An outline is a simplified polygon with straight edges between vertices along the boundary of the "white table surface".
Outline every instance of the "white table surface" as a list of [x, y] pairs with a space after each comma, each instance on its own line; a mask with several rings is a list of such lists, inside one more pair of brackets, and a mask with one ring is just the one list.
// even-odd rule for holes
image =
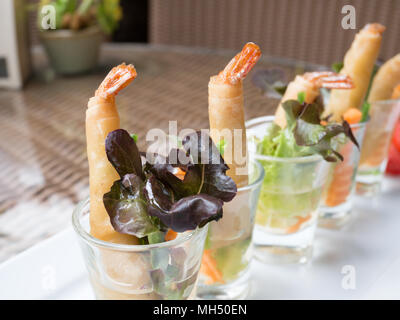
[[[400, 179], [385, 178], [383, 193], [375, 199], [356, 198], [353, 220], [342, 230], [317, 230], [313, 261], [307, 265], [267, 265], [254, 261], [251, 268], [252, 276], [252, 286], [251, 299], [400, 299]], [[42, 242], [0, 265], [0, 299], [94, 299], [79, 248], [71, 227], [55, 236]], [[355, 282], [346, 282], [352, 274]], [[355, 287], [348, 288], [349, 283]]]

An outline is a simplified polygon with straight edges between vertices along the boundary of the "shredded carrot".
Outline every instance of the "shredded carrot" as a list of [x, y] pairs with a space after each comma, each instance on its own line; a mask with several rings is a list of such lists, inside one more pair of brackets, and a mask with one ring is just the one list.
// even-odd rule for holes
[[343, 115], [343, 119], [347, 121], [350, 124], [355, 124], [360, 122], [362, 117], [362, 113], [359, 109], [355, 108], [349, 108]]
[[207, 284], [220, 283], [224, 283], [224, 281], [221, 272], [218, 270], [216, 261], [215, 260], [212, 256], [210, 250], [204, 250], [201, 267], [200, 272], [208, 276], [209, 280], [208, 278], [206, 282]]
[[296, 217], [298, 220], [296, 224], [294, 225], [293, 225], [286, 230], [286, 233], [289, 234], [297, 232], [303, 224], [311, 219], [312, 215], [310, 214], [309, 213], [306, 217], [296, 216]]
[[398, 84], [394, 89], [392, 95], [392, 97], [391, 98], [395, 100], [396, 99], [400, 99], [400, 84]]
[[327, 121], [323, 120], [321, 120], [320, 123], [322, 126], [325, 126], [329, 123]]
[[169, 241], [174, 240], [177, 236], [177, 232], [176, 232], [171, 229], [169, 229], [166, 234], [165, 237], [165, 241]]
[[340, 151], [340, 152], [344, 158], [344, 162], [338, 162], [335, 167], [333, 172], [332, 179], [328, 188], [327, 193], [325, 200], [325, 204], [331, 207], [339, 205], [345, 202], [348, 196], [351, 191], [352, 179], [354, 172], [354, 168], [349, 162], [350, 157], [353, 147], [351, 143], [347, 143]]
[[181, 180], [183, 180], [185, 176], [186, 172], [179, 168], [177, 168], [177, 172], [173, 174], [175, 175], [175, 176]]

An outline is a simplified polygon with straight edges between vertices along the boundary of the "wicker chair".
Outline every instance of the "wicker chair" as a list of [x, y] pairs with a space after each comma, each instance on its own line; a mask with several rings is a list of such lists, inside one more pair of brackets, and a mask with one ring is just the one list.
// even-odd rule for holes
[[381, 50], [380, 59], [387, 59], [400, 52], [400, 24], [397, 19], [400, 15], [400, 0], [262, 0], [150, 0], [150, 42], [156, 44], [170, 44], [200, 47], [239, 49], [246, 41], [254, 41], [261, 46], [264, 54], [297, 59], [310, 62], [328, 65], [336, 61], [340, 61], [351, 43], [356, 30], [344, 30], [341, 26], [342, 17], [341, 8], [347, 4], [352, 4], [356, 10], [356, 24], [357, 30], [369, 22], [379, 22], [387, 26]]

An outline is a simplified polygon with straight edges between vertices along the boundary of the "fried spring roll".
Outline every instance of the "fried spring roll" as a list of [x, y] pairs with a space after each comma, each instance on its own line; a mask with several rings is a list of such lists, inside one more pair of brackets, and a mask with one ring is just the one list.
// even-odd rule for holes
[[209, 110], [210, 133], [211, 137], [216, 144], [223, 139], [225, 144], [224, 153], [224, 159], [230, 168], [227, 173], [234, 180], [238, 187], [248, 185], [247, 148], [244, 109], [243, 88], [242, 81], [258, 60], [261, 54], [259, 47], [253, 43], [247, 43], [241, 52], [234, 57], [226, 67], [219, 75], [211, 77], [208, 85], [209, 101]]
[[364, 100], [367, 91], [374, 65], [380, 49], [382, 38], [382, 34], [386, 27], [376, 23], [372, 23], [365, 26], [356, 36], [350, 48], [344, 58], [344, 66], [340, 72], [342, 74], [348, 75], [353, 81], [355, 85], [354, 89], [345, 91], [341, 90], [332, 90], [329, 102], [324, 112], [324, 116], [332, 115], [332, 120], [337, 121], [341, 121], [344, 113], [350, 108], [360, 108]]
[[386, 100], [390, 99], [393, 91], [396, 85], [400, 83], [400, 54], [396, 55], [384, 63], [380, 68], [375, 76], [372, 84], [370, 93], [368, 99], [369, 102], [373, 102], [382, 100]]
[[115, 101], [115, 96], [119, 91], [130, 83], [136, 76], [136, 72], [133, 66], [122, 64], [112, 69], [100, 86], [93, 97], [89, 99], [88, 106], [86, 113], [86, 124], [87, 152], [89, 164], [90, 204], [90, 233], [97, 238], [106, 241], [124, 244], [137, 244], [138, 240], [134, 236], [122, 234], [115, 231], [112, 226], [108, 215], [103, 203], [103, 195], [109, 191], [114, 181], [119, 179], [119, 176], [107, 158], [105, 150], [105, 141], [109, 132], [120, 128], [120, 120]]
[[306, 103], [312, 103], [319, 95], [319, 89], [323, 87], [333, 89], [333, 88], [342, 89], [351, 89], [355, 87], [351, 79], [347, 76], [328, 71], [323, 72], [311, 72], [296, 76], [294, 81], [290, 82], [280, 103], [276, 111], [274, 122], [282, 128], [286, 127], [286, 117], [285, 112], [282, 106], [282, 103], [288, 100], [297, 100], [300, 92], [304, 93], [304, 98]]
[[285, 112], [282, 106], [282, 103], [288, 100], [293, 100], [291, 99], [297, 100], [299, 93], [304, 92], [305, 96], [305, 102], [311, 103], [318, 97], [319, 93], [319, 89], [316, 85], [311, 82], [307, 80], [302, 76], [299, 75], [295, 77], [294, 81], [290, 82], [286, 90], [276, 111], [274, 120], [276, 124], [277, 124], [282, 128], [286, 127], [286, 117]]

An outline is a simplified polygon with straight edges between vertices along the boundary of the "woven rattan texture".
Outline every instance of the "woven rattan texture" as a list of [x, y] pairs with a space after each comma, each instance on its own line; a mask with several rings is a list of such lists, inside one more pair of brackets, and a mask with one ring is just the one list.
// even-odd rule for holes
[[[140, 148], [144, 149], [146, 132], [152, 128], [168, 129], [168, 120], [178, 120], [178, 128], [208, 128], [207, 99], [207, 86], [210, 75], [216, 74], [232, 58], [233, 52], [204, 52], [181, 48], [149, 47], [126, 45], [104, 45], [101, 66], [91, 74], [74, 77], [54, 77], [41, 51], [35, 54], [36, 72], [23, 91], [0, 91], [0, 262], [5, 259], [66, 227], [70, 222], [73, 206], [88, 195], [88, 170], [85, 146], [85, 111], [88, 100], [111, 67], [124, 61], [136, 65], [138, 73], [137, 79], [116, 98], [122, 122], [122, 127], [138, 134]], [[250, 118], [271, 113], [276, 108], [276, 100], [267, 99], [248, 79], [245, 84], [246, 117]], [[273, 60], [265, 58], [256, 67], [261, 68], [277, 64]], [[300, 66], [283, 67], [289, 75], [303, 70]]]
[[341, 61], [344, 54], [350, 45], [356, 31], [342, 29], [341, 22], [343, 15], [341, 11], [344, 5], [352, 4], [356, 10], [356, 25], [358, 29], [370, 22], [379, 22], [387, 26], [380, 54], [381, 59], [387, 59], [400, 52], [399, 36], [400, 32], [400, 24], [398, 20], [400, 13], [400, 0], [394, 0], [150, 0], [150, 39], [151, 43], [173, 44], [197, 47], [222, 48], [239, 49], [246, 41], [253, 41], [259, 44], [266, 54], [328, 65], [337, 61]]

